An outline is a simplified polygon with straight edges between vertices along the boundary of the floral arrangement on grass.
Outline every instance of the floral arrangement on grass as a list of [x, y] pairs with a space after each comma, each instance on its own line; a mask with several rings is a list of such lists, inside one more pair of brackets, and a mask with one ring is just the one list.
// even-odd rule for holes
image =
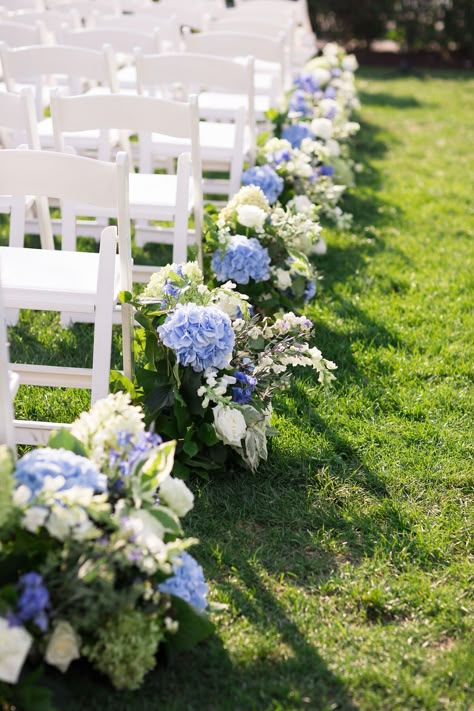
[[274, 130], [260, 134], [256, 161], [257, 165], [244, 172], [242, 180], [244, 185], [255, 184], [260, 186], [272, 204], [278, 199], [283, 206], [296, 196], [305, 196], [319, 207], [321, 217], [327, 218], [340, 229], [348, 229], [351, 223], [351, 216], [344, 213], [338, 203], [345, 190], [354, 186], [354, 174], [359, 168], [350, 157], [348, 141], [360, 128], [359, 124], [351, 120], [351, 113], [359, 108], [354, 76], [357, 65], [354, 55], [347, 55], [343, 49], [334, 43], [330, 43], [325, 46], [321, 55], [311, 60], [295, 78], [292, 88], [287, 93], [279, 109], [272, 109], [267, 113]]
[[35, 679], [44, 663], [66, 673], [71, 663], [80, 658], [86, 659], [118, 689], [137, 689], [155, 664], [158, 648], [165, 643], [184, 650], [207, 636], [213, 629], [207, 615], [207, 588], [201, 567], [187, 551], [198, 541], [184, 536], [180, 519], [193, 508], [193, 495], [184, 482], [173, 477], [175, 441], [163, 442], [158, 435], [145, 431], [143, 412], [131, 404], [128, 394], [118, 393], [96, 403], [88, 413], [83, 413], [70, 429], [53, 434], [47, 447], [28, 452], [15, 464], [5, 445], [0, 448], [0, 696], [17, 701], [20, 708], [39, 709], [41, 689], [35, 692], [29, 687], [29, 670]]
[[195, 262], [182, 265], [169, 265], [153, 275], [142, 295], [134, 299], [130, 293], [122, 294], [123, 300], [133, 304], [141, 329], [136, 329], [136, 349], [138, 364], [134, 385], [117, 373], [117, 385], [129, 390], [144, 409], [149, 427], [178, 442], [177, 451], [178, 473], [185, 476], [192, 470], [207, 477], [209, 471], [222, 469], [231, 455], [244, 462], [251, 470], [256, 470], [261, 460], [267, 458], [267, 438], [276, 433], [270, 424], [274, 394], [288, 386], [292, 369], [297, 366], [311, 367], [317, 371], [321, 384], [333, 380], [335, 364], [324, 359], [320, 351], [309, 343], [314, 326], [310, 320], [290, 312], [276, 319], [252, 316], [246, 295], [238, 293], [232, 281], [214, 289], [204, 285], [202, 273]]
[[324, 252], [325, 247], [320, 237], [321, 230], [317, 211], [308, 199], [290, 201], [284, 209], [279, 204], [272, 208], [260, 187], [251, 185], [242, 188], [221, 211], [215, 220], [209, 220], [205, 241], [205, 250], [209, 257], [209, 274], [213, 284], [233, 281], [240, 293], [246, 294], [252, 304], [256, 304], [260, 313], [274, 314], [276, 311], [301, 308], [315, 296], [318, 276], [307, 256], [317, 250]]

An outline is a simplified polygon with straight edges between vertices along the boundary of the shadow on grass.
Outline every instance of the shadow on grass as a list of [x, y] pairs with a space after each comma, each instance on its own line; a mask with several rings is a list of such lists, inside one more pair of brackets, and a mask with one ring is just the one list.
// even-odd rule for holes
[[408, 109], [415, 108], [426, 109], [427, 104], [411, 96], [399, 96], [391, 94], [387, 92], [370, 92], [362, 91], [358, 94], [361, 102], [364, 106], [380, 106], [397, 109]]

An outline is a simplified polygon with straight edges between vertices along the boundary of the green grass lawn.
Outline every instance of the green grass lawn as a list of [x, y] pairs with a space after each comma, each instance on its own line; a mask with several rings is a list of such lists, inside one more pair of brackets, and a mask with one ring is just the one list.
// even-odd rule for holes
[[[437, 73], [432, 77], [400, 77], [376, 70], [361, 72], [362, 127], [354, 153], [365, 168], [347, 205], [356, 218], [351, 233], [327, 233], [328, 255], [318, 261], [324, 276], [318, 301], [307, 313], [317, 322], [317, 345], [339, 365], [337, 383], [326, 393], [310, 378], [302, 376], [278, 405], [280, 436], [274, 440], [270, 460], [257, 474], [222, 475], [205, 485], [195, 482], [196, 504], [186, 530], [203, 541], [197, 552], [211, 583], [211, 598], [228, 606], [216, 620], [218, 633], [195, 651], [164, 662], [137, 693], [114, 693], [99, 676], [85, 676], [87, 667], [73, 664], [67, 687], [58, 672], [49, 675], [59, 711], [157, 711], [337, 709], [346, 711], [472, 709], [474, 689], [473, 523], [472, 408], [472, 264], [470, 254], [474, 212], [471, 198], [474, 97], [472, 74]], [[71, 363], [83, 365], [87, 326], [64, 333], [51, 357], [51, 317], [25, 315], [11, 342], [16, 359], [34, 352], [44, 363], [65, 351]], [[88, 400], [80, 393], [61, 404], [55, 396], [19, 394], [18, 415], [72, 419]]]

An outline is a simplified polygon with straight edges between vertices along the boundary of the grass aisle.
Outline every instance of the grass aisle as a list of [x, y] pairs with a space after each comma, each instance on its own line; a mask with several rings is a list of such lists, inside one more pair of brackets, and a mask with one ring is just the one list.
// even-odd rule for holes
[[72, 667], [68, 691], [57, 674], [50, 675], [60, 711], [165, 711], [330, 709], [355, 710], [469, 709], [473, 691], [473, 621], [472, 586], [473, 468], [469, 453], [469, 349], [472, 363], [472, 328], [468, 229], [473, 219], [469, 180], [468, 147], [473, 144], [474, 81], [466, 75], [440, 74], [431, 79], [384, 77], [384, 72], [361, 72], [363, 129], [357, 142], [358, 159], [367, 165], [350, 204], [356, 219], [352, 234], [328, 234], [329, 254], [321, 264], [325, 276], [318, 301], [310, 313], [318, 325], [317, 345], [340, 365], [335, 387], [324, 395], [312, 380], [299, 380], [284, 400], [270, 462], [257, 475], [225, 476], [200, 489], [188, 530], [203, 540], [199, 555], [212, 582], [213, 598], [229, 605], [218, 621], [218, 634], [207, 644], [162, 666], [136, 695], [112, 693], [97, 677], [86, 683], [83, 666]]

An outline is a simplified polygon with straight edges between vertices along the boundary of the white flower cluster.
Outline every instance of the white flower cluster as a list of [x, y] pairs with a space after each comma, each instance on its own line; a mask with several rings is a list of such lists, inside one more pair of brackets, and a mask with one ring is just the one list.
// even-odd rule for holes
[[320, 239], [321, 228], [320, 224], [309, 217], [307, 209], [299, 212], [292, 208], [297, 206], [294, 203], [289, 205], [286, 209], [279, 207], [275, 208], [271, 216], [271, 223], [278, 231], [278, 235], [289, 247], [298, 251], [306, 255], [310, 253], [313, 246]]
[[100, 468], [108, 461], [109, 451], [117, 447], [117, 435], [124, 431], [134, 435], [144, 432], [145, 428], [143, 411], [138, 407], [131, 405], [130, 395], [128, 393], [118, 392], [94, 404], [89, 412], [84, 412], [73, 424], [71, 430], [72, 435], [83, 442], [91, 453], [91, 460]]
[[248, 186], [243, 186], [231, 199], [219, 214], [217, 223], [219, 227], [224, 227], [234, 216], [238, 209], [246, 205], [257, 207], [267, 215], [271, 212], [271, 208], [261, 188], [253, 185]]
[[192, 283], [196, 285], [203, 284], [203, 278], [202, 273], [197, 262], [187, 262], [181, 265], [175, 264], [170, 264], [163, 267], [152, 275], [143, 293], [144, 298], [162, 298], [163, 288], [168, 279], [178, 273], [187, 278]]

